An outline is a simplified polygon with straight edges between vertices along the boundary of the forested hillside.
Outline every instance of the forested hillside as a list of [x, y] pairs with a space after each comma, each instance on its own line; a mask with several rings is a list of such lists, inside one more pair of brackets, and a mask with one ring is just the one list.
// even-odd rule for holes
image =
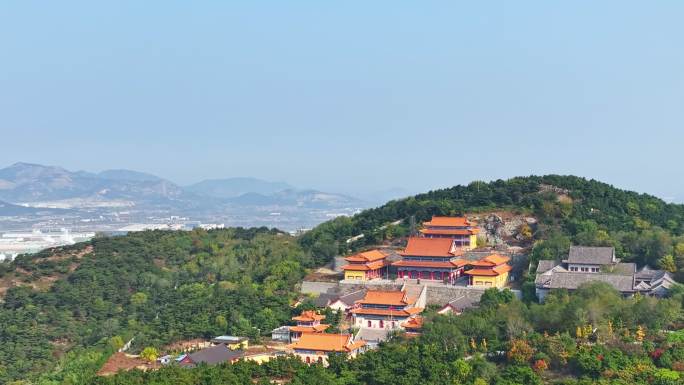
[[[293, 286], [303, 277], [306, 268], [313, 266], [311, 257], [288, 235], [266, 228], [245, 230], [241, 229], [183, 232], [143, 232], [121, 237], [95, 239], [90, 243], [18, 258], [13, 264], [3, 264], [0, 280], [39, 284], [36, 288], [26, 285], [10, 288], [5, 294], [0, 310], [0, 383], [25, 378], [35, 378], [53, 367], [56, 360], [64, 352], [96, 347], [94, 357], [83, 354], [64, 358], [68, 361], [74, 358], [98, 361], [99, 351], [106, 349], [111, 338], [119, 335], [124, 341], [134, 337], [134, 350], [147, 346], [159, 346], [182, 338], [209, 337], [226, 333], [249, 336], [255, 338], [288, 320], [291, 316], [290, 302], [294, 297]], [[91, 251], [85, 255], [63, 258], [58, 256], [77, 254], [87, 248]], [[59, 373], [54, 377], [58, 384], [63, 379]]]
[[[653, 196], [622, 190], [607, 184], [578, 177], [549, 175], [543, 176], [520, 177], [487, 183], [473, 182], [466, 186], [456, 186], [390, 202], [378, 208], [367, 210], [351, 218], [343, 217], [327, 222], [302, 236], [301, 241], [304, 247], [314, 249], [318, 263], [339, 253], [375, 244], [396, 234], [406, 234], [410, 216], [414, 216], [416, 223], [427, 220], [433, 215], [473, 214], [495, 210], [506, 210], [533, 215], [540, 220], [533, 239], [550, 241], [537, 244], [533, 258], [553, 259], [568, 248], [571, 243], [592, 246], [615, 246], [618, 256], [628, 261], [657, 266], [663, 257], [666, 269], [673, 271], [684, 268], [684, 205], [669, 204]], [[349, 244], [345, 240], [363, 233], [364, 237]], [[404, 220], [400, 225], [382, 227], [397, 220]]]
[[[407, 234], [412, 215], [417, 224], [431, 216], [507, 210], [537, 217], [530, 260], [558, 258], [571, 244], [615, 246], [621, 258], [678, 272], [684, 268], [684, 206], [668, 204], [652, 196], [620, 190], [606, 184], [575, 177], [543, 176], [458, 186], [392, 202], [349, 218], [336, 218], [297, 238], [266, 228], [181, 232], [142, 232], [122, 237], [98, 238], [88, 243], [26, 256], [0, 266], [0, 294], [0, 383], [26, 379], [39, 384], [87, 384], [112, 348], [112, 342], [133, 339], [133, 351], [191, 337], [207, 337], [227, 333], [259, 338], [290, 319], [294, 311], [290, 306], [297, 295], [294, 288], [310, 268], [320, 266], [339, 254]], [[335, 362], [329, 370], [285, 360], [259, 367], [249, 364], [184, 371], [174, 368], [146, 374], [134, 372], [96, 381], [103, 384], [239, 384], [276, 377], [291, 379], [293, 384], [534, 384], [559, 380], [574, 384], [574, 378], [586, 376], [588, 383], [600, 379], [622, 384], [635, 383], [662, 384], [679, 383], [677, 370], [684, 369], [684, 339], [667, 335], [683, 322], [680, 292], [664, 301], [647, 298], [621, 300], [613, 290], [598, 285], [571, 295], [556, 293], [543, 305], [536, 304], [528, 294], [523, 303], [506, 295], [489, 295], [481, 309], [458, 317], [434, 317], [420, 339], [393, 342], [352, 362]], [[349, 238], [361, 234], [365, 236], [347, 244]], [[584, 331], [588, 328], [600, 330], [599, 334]], [[599, 339], [602, 347], [591, 347]]]
[[269, 384], [272, 378], [288, 379], [292, 385], [454, 385], [540, 385], [546, 383], [569, 385], [605, 384], [616, 385], [638, 384], [673, 385], [682, 383], [679, 371], [684, 370], [684, 336], [682, 332], [666, 333], [660, 332], [681, 317], [682, 294], [675, 294], [673, 299], [661, 300], [650, 298], [624, 299], [609, 286], [595, 284], [583, 288], [572, 295], [560, 292], [552, 294], [544, 304], [524, 304], [509, 292], [490, 289], [484, 295], [480, 308], [457, 316], [432, 316], [419, 338], [397, 338], [385, 344], [378, 350], [368, 352], [353, 360], [333, 359], [327, 369], [319, 365], [307, 366], [297, 359], [283, 359], [260, 366], [253, 363], [204, 367], [189, 371], [172, 367], [149, 373], [135, 371], [97, 380], [98, 385], [122, 385], [145, 384], [168, 385], [208, 385]]

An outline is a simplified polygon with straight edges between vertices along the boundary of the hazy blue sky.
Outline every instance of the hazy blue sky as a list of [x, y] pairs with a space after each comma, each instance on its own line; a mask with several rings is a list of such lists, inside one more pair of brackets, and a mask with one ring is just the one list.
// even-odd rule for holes
[[0, 7], [0, 167], [22, 160], [93, 171], [109, 168], [128, 168], [155, 173], [183, 184], [206, 178], [252, 176], [323, 189], [349, 192], [401, 187], [415, 191], [483, 179], [546, 173], [569, 173], [602, 179], [620, 186], [663, 195], [683, 193], [684, 94], [684, 1], [336, 1], [139, 1], [20, 1], [3, 1]]

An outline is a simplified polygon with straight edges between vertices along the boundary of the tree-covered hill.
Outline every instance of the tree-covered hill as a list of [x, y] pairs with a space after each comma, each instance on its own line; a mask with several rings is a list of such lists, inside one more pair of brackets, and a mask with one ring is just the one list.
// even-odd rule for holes
[[[407, 234], [412, 216], [417, 224], [433, 215], [469, 214], [503, 210], [534, 216], [539, 220], [533, 235], [532, 260], [557, 258], [572, 244], [615, 246], [621, 258], [677, 271], [684, 269], [684, 206], [666, 203], [656, 197], [621, 190], [603, 183], [574, 176], [517, 177], [506, 181], [476, 182], [393, 201], [350, 218], [336, 218], [297, 238], [266, 228], [181, 232], [151, 231], [110, 238], [96, 238], [90, 242], [21, 257], [11, 263], [0, 264], [0, 383], [23, 379], [42, 384], [87, 384], [114, 344], [133, 338], [133, 352], [148, 346], [158, 347], [182, 339], [229, 333], [257, 338], [289, 320], [294, 310], [290, 307], [297, 295], [294, 288], [308, 270], [328, 262], [333, 256]], [[405, 346], [400, 344], [362, 358], [358, 363], [341, 366], [339, 376], [351, 371], [357, 380], [343, 383], [392, 383], [392, 370], [420, 370], [419, 366], [402, 367], [403, 363], [424, 359], [437, 359], [435, 370], [452, 370], [466, 350], [463, 346], [445, 355], [432, 355], [430, 345], [457, 332], [460, 345], [475, 337], [489, 339], [491, 349], [508, 349], [511, 342], [510, 325], [539, 334], [548, 331], [572, 334], [574, 326], [619, 321], [626, 332], [634, 333], [636, 326], [647, 323], [650, 328], [663, 328], [681, 320], [678, 298], [675, 314], [664, 312], [663, 306], [653, 302], [625, 303], [621, 310], [599, 311], [605, 303], [588, 303], [592, 312], [583, 313], [576, 300], [564, 296], [542, 308], [516, 302], [505, 309], [517, 319], [472, 315], [459, 321], [438, 319], [424, 338]], [[296, 377], [310, 372], [292, 363], [283, 364], [291, 375], [296, 372], [293, 383], [309, 383]], [[234, 376], [233, 370], [258, 370], [241, 367], [205, 375]], [[386, 381], [374, 381], [369, 373], [380, 369]], [[133, 374], [133, 383], [122, 379], [121, 384], [143, 383]], [[361, 234], [365, 236], [348, 244], [346, 239]], [[249, 373], [239, 373], [238, 378], [255, 378]], [[405, 378], [415, 378], [417, 374], [411, 371]], [[633, 319], [638, 311], [644, 321]], [[472, 375], [462, 384], [476, 381]], [[175, 383], [172, 378], [158, 383]], [[400, 225], [387, 225], [401, 219]]]
[[99, 238], [87, 243], [19, 258], [10, 264], [2, 264], [0, 282], [12, 282], [15, 287], [8, 288], [0, 307], [0, 383], [25, 378], [33, 378], [50, 369], [64, 352], [96, 347], [106, 349], [111, 338], [117, 336], [125, 340], [134, 338], [134, 351], [146, 346], [160, 346], [183, 338], [208, 337], [226, 333], [256, 337], [289, 320], [291, 313], [290, 303], [295, 297], [294, 286], [313, 265], [313, 258], [299, 246], [294, 238], [278, 231], [263, 229], [231, 229], [211, 231], [173, 232], [151, 231], [110, 238]]
[[96, 385], [122, 385], [145, 384], [170, 385], [207, 385], [270, 384], [272, 379], [286, 379], [292, 385], [534, 385], [550, 384], [565, 385], [681, 385], [684, 378], [680, 373], [684, 368], [684, 333], [667, 330], [673, 322], [681, 319], [682, 293], [664, 300], [647, 297], [625, 299], [609, 286], [599, 283], [580, 288], [576, 293], [554, 292], [544, 304], [524, 303], [516, 299], [510, 291], [487, 290], [484, 294], [480, 307], [457, 315], [446, 316], [430, 314], [420, 337], [408, 338], [400, 335], [384, 344], [377, 350], [366, 352], [352, 361], [332, 356], [328, 369], [318, 365], [307, 366], [295, 358], [279, 359], [260, 366], [250, 362], [199, 368], [190, 371], [172, 366], [153, 372], [134, 371], [96, 380]]
[[[351, 218], [341, 217], [320, 225], [301, 237], [300, 241], [305, 248], [312, 249], [319, 264], [338, 253], [375, 244], [396, 234], [406, 234], [412, 215], [418, 224], [434, 215], [447, 215], [505, 210], [533, 215], [540, 221], [534, 236], [535, 240], [552, 240], [552, 242], [538, 243], [533, 258], [555, 258], [572, 243], [586, 245], [614, 245], [621, 258], [655, 266], [663, 257], [670, 256], [663, 261], [670, 264], [670, 270], [684, 268], [684, 205], [666, 203], [657, 197], [623, 190], [601, 182], [573, 176], [546, 175], [515, 178], [490, 182], [477, 182], [434, 191], [391, 202], [377, 208], [367, 210]], [[365, 236], [349, 244], [345, 240], [361, 234]], [[384, 226], [398, 220], [404, 220], [399, 226]]]

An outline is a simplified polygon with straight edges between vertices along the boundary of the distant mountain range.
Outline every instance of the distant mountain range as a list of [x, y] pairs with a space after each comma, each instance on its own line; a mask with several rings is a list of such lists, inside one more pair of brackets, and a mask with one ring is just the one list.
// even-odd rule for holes
[[81, 171], [69, 171], [60, 167], [26, 163], [16, 163], [0, 170], [0, 199], [7, 205], [5, 211], [9, 211], [10, 205], [22, 204], [11, 210], [15, 212], [30, 208], [22, 206], [75, 208], [131, 205], [140, 208], [163, 206], [167, 208], [187, 210], [195, 209], [214, 210], [225, 208], [234, 208], [285, 206], [296, 208], [319, 209], [332, 209], [346, 207], [365, 207], [364, 201], [344, 195], [305, 189], [298, 189], [284, 182], [273, 182], [252, 178], [234, 178], [206, 180], [189, 186], [183, 187], [172, 182], [154, 175], [135, 171], [119, 169], [93, 173]]
[[236, 178], [216, 179], [205, 180], [186, 187], [186, 190], [195, 193], [216, 198], [225, 199], [240, 197], [241, 195], [253, 193], [263, 195], [270, 195], [285, 190], [290, 190], [295, 189], [290, 185], [283, 182], [274, 182], [266, 181], [254, 178], [242, 177], [236, 177]]
[[229, 199], [231, 203], [244, 206], [289, 206], [317, 208], [324, 209], [324, 208], [358, 206], [363, 204], [361, 200], [344, 195], [326, 193], [314, 190], [303, 190], [287, 189], [269, 194], [263, 194], [251, 192]]
[[130, 200], [138, 202], [153, 202], [161, 200], [171, 200], [183, 198], [185, 194], [183, 189], [169, 181], [146, 174], [124, 170], [115, 170], [107, 171], [97, 174], [80, 171], [72, 172], [59, 167], [25, 163], [16, 163], [6, 168], [0, 169], [0, 199], [13, 203], [27, 203], [65, 200], [70, 199], [107, 200]]

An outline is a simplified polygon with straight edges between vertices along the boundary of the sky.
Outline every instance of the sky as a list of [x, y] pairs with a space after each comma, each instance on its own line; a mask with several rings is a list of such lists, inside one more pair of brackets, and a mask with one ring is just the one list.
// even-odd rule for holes
[[362, 195], [394, 188], [415, 192], [464, 183], [533, 174], [574, 174], [665, 197], [684, 196], [681, 150], [684, 144], [684, 2], [678, 1], [360, 1], [68, 1], [50, 2], [23, 0], [0, 3], [0, 168], [21, 161], [91, 171], [120, 167], [153, 173], [184, 185], [208, 178], [250, 176], [318, 189]]

